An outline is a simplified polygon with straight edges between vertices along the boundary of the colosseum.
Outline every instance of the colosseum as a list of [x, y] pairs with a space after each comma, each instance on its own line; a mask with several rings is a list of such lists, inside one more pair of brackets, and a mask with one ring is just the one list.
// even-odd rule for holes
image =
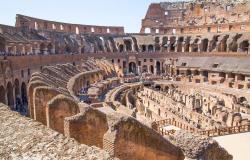
[[80, 159], [93, 160], [97, 159], [124, 160], [248, 160], [250, 149], [249, 141], [250, 133], [250, 55], [250, 0], [192, 0], [194, 1], [152, 3], [149, 7], [145, 16], [142, 20], [140, 33], [126, 33], [123, 26], [100, 26], [75, 24], [41, 19], [24, 15], [17, 14], [15, 26], [0, 25], [0, 159]]

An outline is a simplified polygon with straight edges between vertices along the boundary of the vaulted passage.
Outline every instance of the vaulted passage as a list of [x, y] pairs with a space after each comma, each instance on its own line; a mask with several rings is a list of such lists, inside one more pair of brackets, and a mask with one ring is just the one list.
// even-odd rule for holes
[[129, 73], [137, 74], [136, 73], [136, 66], [135, 62], [130, 62], [129, 65]]
[[124, 45], [120, 44], [122, 45], [119, 45], [119, 52], [124, 52]]
[[5, 52], [5, 40], [4, 39], [0, 37], [0, 52]]
[[156, 70], [157, 74], [161, 74], [161, 64], [158, 60], [156, 63]]
[[132, 50], [132, 45], [130, 40], [124, 40], [124, 43], [126, 47], [126, 51], [129, 52], [133, 51]]
[[41, 43], [40, 48], [40, 54], [44, 54], [46, 50], [46, 47], [44, 43]]
[[5, 90], [3, 86], [0, 86], [0, 102], [6, 104], [5, 95]]
[[240, 42], [240, 47], [241, 51], [245, 52], [249, 50], [249, 42], [250, 41], [247, 40], [243, 41], [241, 44]]
[[15, 90], [15, 98], [17, 101], [18, 97], [20, 100], [20, 92], [19, 81], [17, 78], [15, 81], [15, 86], [14, 84]]
[[145, 73], [149, 72], [148, 71], [148, 68], [145, 64], [142, 68], [142, 72]]
[[201, 51], [203, 52], [207, 52], [208, 46], [208, 39], [204, 39], [202, 40], [202, 44]]
[[13, 87], [11, 83], [9, 82], [8, 81], [7, 88], [7, 93], [8, 107], [9, 105], [12, 109], [14, 106], [14, 102], [13, 91]]
[[23, 105], [27, 105], [28, 104], [27, 99], [27, 93], [26, 84], [23, 82], [21, 86], [21, 96]]

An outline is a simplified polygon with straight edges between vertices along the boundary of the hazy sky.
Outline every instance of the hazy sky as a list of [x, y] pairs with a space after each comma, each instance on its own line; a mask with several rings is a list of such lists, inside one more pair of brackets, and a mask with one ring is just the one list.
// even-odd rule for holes
[[111, 25], [124, 26], [127, 33], [135, 33], [140, 31], [141, 21], [144, 17], [146, 13], [148, 7], [150, 3], [155, 2], [160, 2], [165, 0], [2, 0], [0, 7], [0, 24], [15, 25], [15, 14], [22, 14], [39, 18], [44, 19], [57, 21], [61, 22], [82, 24], [97, 25]]

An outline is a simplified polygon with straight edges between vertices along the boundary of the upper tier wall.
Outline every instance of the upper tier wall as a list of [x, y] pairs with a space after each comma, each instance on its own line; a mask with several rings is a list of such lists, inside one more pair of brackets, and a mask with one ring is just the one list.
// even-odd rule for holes
[[190, 34], [212, 32], [210, 33], [233, 32], [238, 32], [236, 31], [246, 32], [250, 30], [249, 16], [250, 16], [249, 8], [250, 4], [249, 2], [241, 2], [237, 3], [228, 1], [227, 2], [211, 1], [200, 1], [198, 2], [180, 2], [168, 3], [170, 2], [155, 3], [151, 4], [144, 19], [142, 20], [142, 24], [141, 33], [149, 33], [149, 32], [158, 34], [172, 34], [179, 33]]
[[16, 16], [16, 27], [27, 27], [30, 29], [42, 30], [53, 31], [69, 33], [74, 33], [79, 34], [83, 33], [100, 34], [124, 34], [124, 27], [106, 26], [85, 25], [75, 24], [71, 24], [67, 23], [59, 22], [44, 20], [36, 18], [26, 16], [17, 14], [19, 15]]

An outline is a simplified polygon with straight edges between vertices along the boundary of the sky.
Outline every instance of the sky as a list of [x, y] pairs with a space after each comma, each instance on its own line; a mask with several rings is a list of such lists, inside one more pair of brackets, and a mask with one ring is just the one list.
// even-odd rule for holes
[[0, 6], [0, 24], [4, 24], [14, 26], [16, 14], [21, 14], [42, 19], [62, 22], [79, 24], [96, 25], [119, 26], [125, 26], [125, 33], [137, 33], [140, 31], [141, 21], [145, 16], [149, 5], [154, 2], [161, 2], [165, 0], [3, 0]]

